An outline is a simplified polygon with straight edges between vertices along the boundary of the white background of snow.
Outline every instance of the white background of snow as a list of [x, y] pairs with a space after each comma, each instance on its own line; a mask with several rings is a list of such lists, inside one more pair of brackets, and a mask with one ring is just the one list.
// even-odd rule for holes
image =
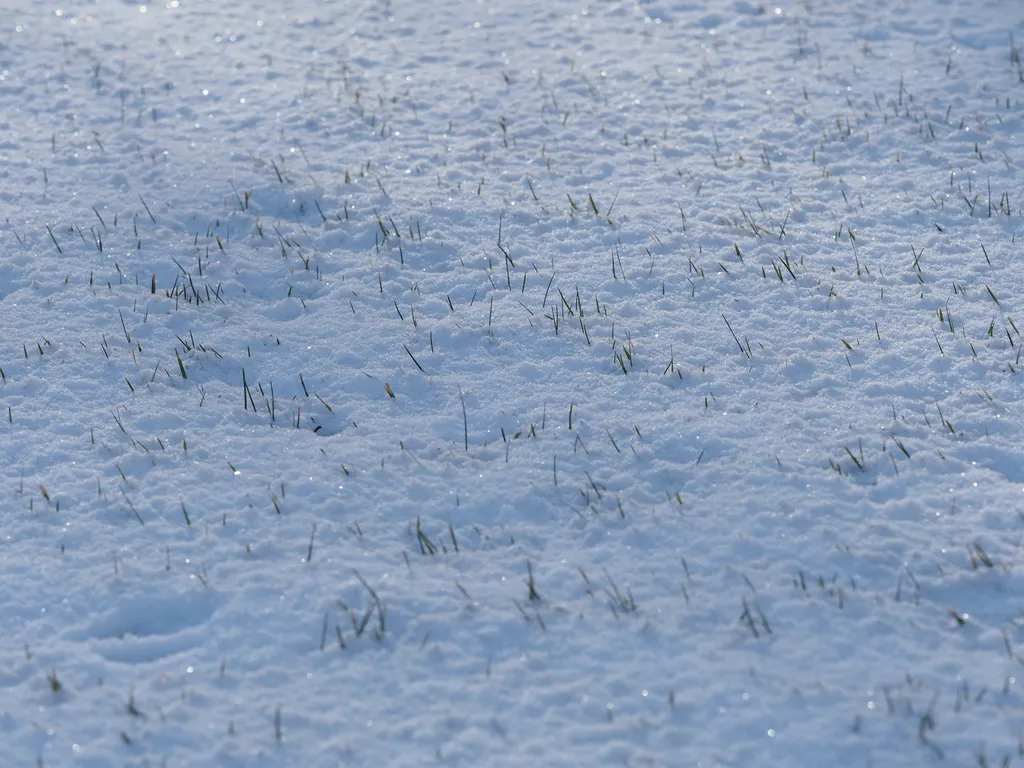
[[[1024, 630], [1021, 336], [1022, 80], [1016, 41], [1024, 39], [1024, 6], [1017, 2], [658, 3], [474, 2], [33, 3], [16, 0], [0, 31], [0, 446], [5, 471], [0, 496], [0, 765], [428, 765], [903, 765], [1020, 762]], [[257, 409], [243, 408], [242, 369]], [[383, 636], [371, 594], [387, 605]], [[438, 552], [423, 554], [416, 523]], [[540, 600], [529, 599], [528, 562]]]

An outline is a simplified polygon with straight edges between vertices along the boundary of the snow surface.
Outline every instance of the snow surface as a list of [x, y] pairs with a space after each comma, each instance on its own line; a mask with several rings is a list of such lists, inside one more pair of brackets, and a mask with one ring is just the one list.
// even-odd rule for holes
[[0, 30], [0, 522], [0, 765], [9, 766], [661, 765], [798, 766], [1017, 765], [1024, 761], [1024, 550], [1021, 216], [1024, 5], [1016, 0], [813, 0], [776, 6], [750, 2], [410, 2], [12, 2]]

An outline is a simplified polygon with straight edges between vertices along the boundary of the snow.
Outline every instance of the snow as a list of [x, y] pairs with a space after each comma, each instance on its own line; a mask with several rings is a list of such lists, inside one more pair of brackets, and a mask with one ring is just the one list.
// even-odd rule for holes
[[0, 579], [0, 762], [54, 766], [601, 765], [742, 766], [1016, 764], [1022, 761], [1024, 594], [1021, 343], [1024, 264], [1020, 255], [1023, 5], [995, 0], [867, 2], [467, 2], [70, 2], [62, 6], [15, 0], [0, 31], [0, 449]]

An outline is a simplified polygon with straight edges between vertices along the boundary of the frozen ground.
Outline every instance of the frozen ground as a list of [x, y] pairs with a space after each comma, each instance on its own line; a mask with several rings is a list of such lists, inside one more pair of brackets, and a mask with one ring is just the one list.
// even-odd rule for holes
[[659, 765], [798, 766], [1019, 765], [1024, 762], [1024, 467], [1022, 183], [1024, 5], [1014, 0], [740, 2], [459, 2], [13, 2], [0, 29], [0, 584], [0, 764], [15, 766]]

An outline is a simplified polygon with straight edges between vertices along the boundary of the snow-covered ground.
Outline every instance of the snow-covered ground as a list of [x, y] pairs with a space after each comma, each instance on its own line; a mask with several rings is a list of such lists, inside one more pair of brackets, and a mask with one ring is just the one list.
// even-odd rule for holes
[[796, 766], [1020, 765], [1024, 760], [1024, 354], [1023, 4], [1015, 0], [813, 0], [776, 6], [747, 0], [570, 3], [559, 0], [283, 2], [13, 2], [0, 23], [0, 766], [154, 766], [521, 765]]

